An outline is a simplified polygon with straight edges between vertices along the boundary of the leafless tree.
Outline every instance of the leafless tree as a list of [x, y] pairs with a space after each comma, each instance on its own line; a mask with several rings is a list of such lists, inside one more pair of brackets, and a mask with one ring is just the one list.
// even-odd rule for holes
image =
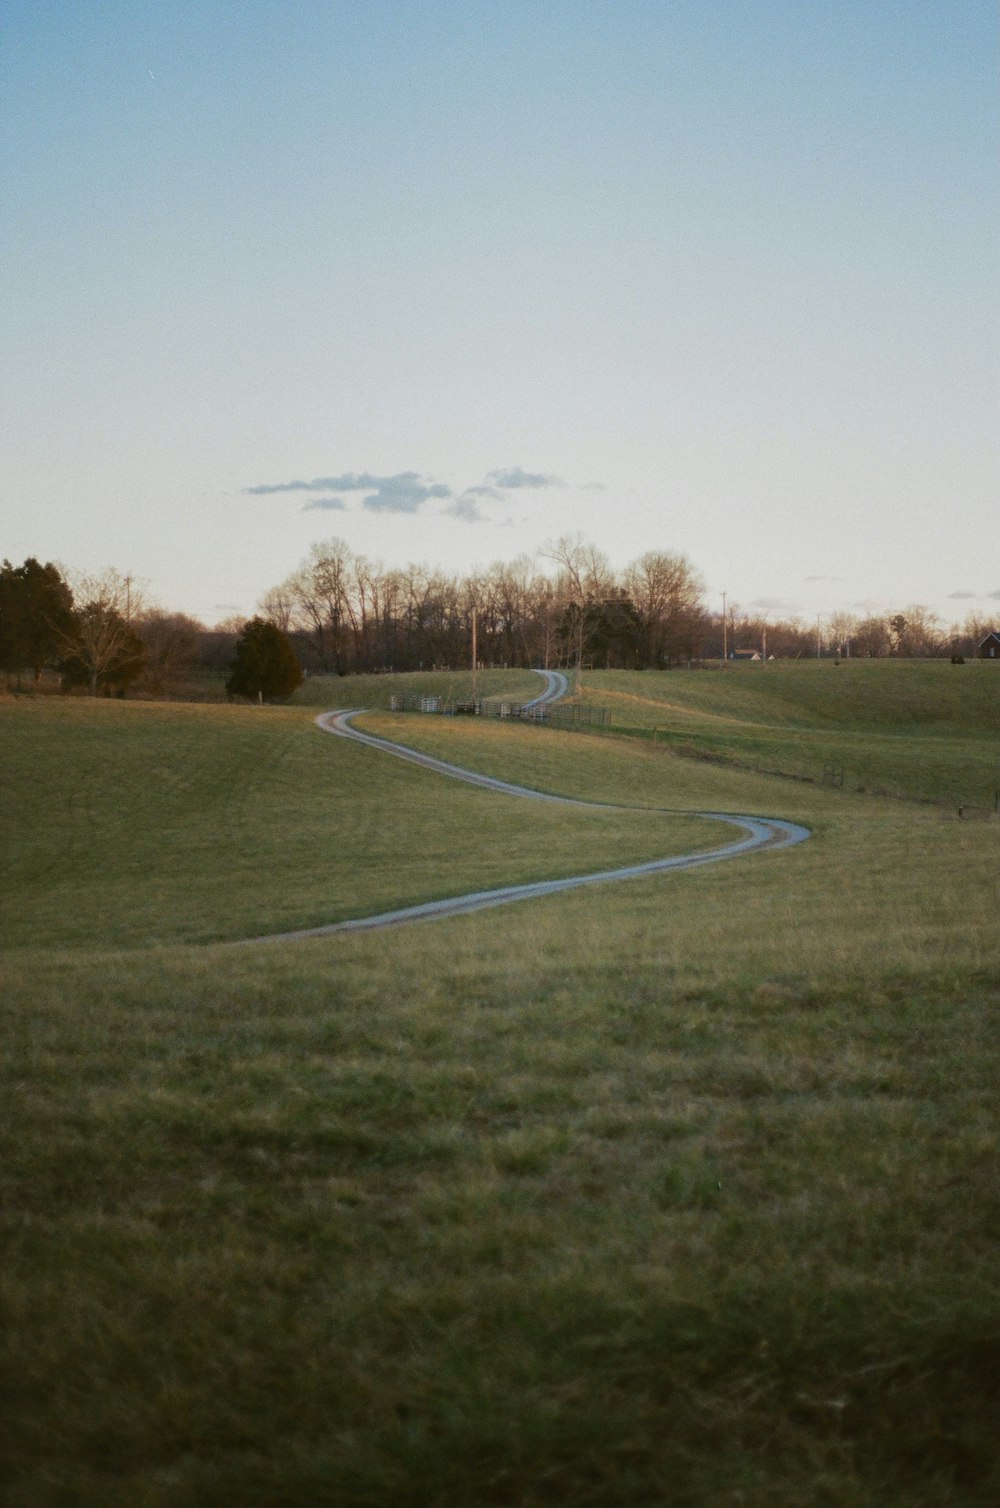
[[867, 658], [876, 658], [884, 656], [888, 651], [890, 640], [890, 632], [888, 620], [882, 615], [868, 615], [858, 621], [855, 630], [855, 637], [859, 654]]
[[645, 663], [652, 666], [667, 665], [678, 659], [692, 659], [705, 624], [705, 616], [702, 602], [704, 582], [684, 555], [665, 552], [647, 552], [631, 564], [625, 572], [624, 586], [641, 619], [644, 637], [643, 656]]
[[72, 626], [64, 636], [64, 662], [69, 674], [85, 680], [92, 694], [114, 675], [131, 679], [141, 671], [144, 656], [142, 645], [133, 628], [131, 619], [144, 611], [144, 603], [132, 577], [110, 567], [99, 573], [76, 573], [72, 579], [74, 599], [78, 605], [73, 615]]
[[901, 657], [922, 657], [937, 654], [944, 638], [940, 619], [923, 605], [915, 604], [890, 617], [888, 624], [894, 654]]
[[564, 536], [543, 546], [542, 555], [556, 564], [559, 572], [556, 585], [557, 595], [562, 599], [572, 630], [575, 694], [579, 695], [582, 689], [583, 663], [587, 637], [587, 605], [599, 601], [613, 588], [613, 578], [606, 557], [578, 533], [573, 536]]
[[142, 686], [154, 694], [161, 694], [173, 687], [189, 673], [199, 658], [204, 625], [185, 614], [168, 612], [161, 609], [146, 609], [140, 616], [134, 617], [132, 626], [145, 648], [145, 666], [142, 677]]
[[283, 633], [288, 634], [292, 627], [296, 604], [294, 594], [288, 581], [269, 589], [258, 602], [259, 615], [266, 621], [279, 628]]
[[840, 611], [832, 614], [828, 620], [828, 637], [831, 644], [840, 654], [849, 657], [852, 651], [852, 646], [858, 626], [858, 619], [855, 615], [847, 611]]
[[284, 632], [300, 634], [322, 669], [344, 669], [344, 632], [349, 574], [352, 562], [351, 552], [342, 539], [334, 537], [313, 545], [307, 558], [282, 584], [260, 602], [261, 611]]

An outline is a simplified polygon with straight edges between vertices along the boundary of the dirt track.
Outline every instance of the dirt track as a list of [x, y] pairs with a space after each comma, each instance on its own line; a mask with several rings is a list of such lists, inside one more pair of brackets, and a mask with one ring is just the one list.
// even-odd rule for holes
[[[785, 820], [719, 812], [686, 812], [677, 814], [726, 822], [742, 830], [744, 835], [733, 843], [695, 854], [672, 856], [628, 867], [472, 893], [366, 917], [251, 939], [247, 942], [287, 941], [390, 927], [418, 921], [436, 920], [571, 889], [703, 866], [760, 850], [786, 848], [811, 836], [808, 829]], [[351, 709], [322, 713], [315, 722], [326, 733], [360, 742], [374, 750], [485, 789], [523, 799], [585, 808], [608, 807], [609, 803], [593, 803], [534, 790], [471, 771], [356, 729], [351, 721], [366, 709]], [[529, 706], [555, 700], [566, 694], [566, 678], [559, 672], [543, 672], [547, 687]]]

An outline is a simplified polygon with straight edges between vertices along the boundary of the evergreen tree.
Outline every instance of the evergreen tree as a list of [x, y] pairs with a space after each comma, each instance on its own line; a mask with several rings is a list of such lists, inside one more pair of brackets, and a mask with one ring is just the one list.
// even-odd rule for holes
[[17, 568], [5, 560], [0, 568], [0, 670], [16, 674], [29, 669], [37, 683], [43, 668], [52, 663], [64, 648], [72, 629], [73, 594], [58, 568], [50, 563], [42, 565], [32, 556]]
[[266, 700], [288, 697], [303, 680], [303, 672], [288, 637], [276, 625], [256, 616], [245, 625], [237, 642], [235, 659], [225, 688], [230, 695], [241, 695], [256, 699]]

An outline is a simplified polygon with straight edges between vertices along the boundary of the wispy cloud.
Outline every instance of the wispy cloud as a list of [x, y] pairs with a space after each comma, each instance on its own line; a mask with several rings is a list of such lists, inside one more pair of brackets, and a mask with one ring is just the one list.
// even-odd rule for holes
[[948, 593], [948, 600], [955, 600], [959, 601], [974, 600], [978, 594], [972, 591], [963, 590], [959, 590]]
[[243, 489], [244, 494], [256, 496], [303, 490], [313, 490], [315, 483], [298, 480], [280, 484], [261, 484]]
[[484, 508], [485, 504], [510, 502], [509, 495], [491, 483], [486, 482], [468, 487], [458, 494], [444, 511], [447, 515], [458, 518], [470, 524], [496, 522], [495, 515], [491, 516]]
[[247, 495], [266, 495], [297, 491], [323, 491], [336, 492], [362, 490], [380, 486], [387, 479], [368, 473], [345, 473], [338, 476], [315, 478], [309, 481], [297, 480], [274, 484], [261, 484], [243, 489]]
[[1000, 589], [998, 589], [985, 594], [989, 600], [1000, 600]]
[[789, 611], [796, 612], [800, 610], [799, 604], [783, 598], [766, 596], [755, 599], [748, 605], [754, 609], [765, 612], [770, 611]]
[[452, 496], [452, 490], [447, 485], [422, 479], [416, 472], [408, 472], [377, 479], [376, 488], [362, 499], [362, 506], [368, 511], [398, 513], [415, 513], [427, 499], [445, 499]]
[[368, 512], [412, 514], [430, 500], [452, 500], [445, 513], [470, 522], [487, 521], [479, 504], [504, 501], [511, 491], [564, 486], [562, 479], [552, 475], [528, 471], [518, 466], [492, 470], [484, 480], [457, 493], [448, 485], [414, 471], [383, 475], [367, 472], [347, 472], [308, 479], [298, 478], [278, 483], [260, 483], [242, 489], [247, 496], [268, 496], [303, 492], [326, 494], [303, 504], [303, 511], [322, 510], [342, 511], [348, 507], [341, 494], [363, 493], [359, 505]]
[[489, 473], [486, 479], [488, 483], [505, 490], [545, 488], [564, 485], [560, 478], [551, 475], [528, 472], [519, 467], [494, 470]]
[[[305, 480], [297, 479], [281, 483], [258, 484], [244, 489], [246, 495], [261, 496], [297, 492], [321, 492], [329, 494], [363, 492], [362, 507], [370, 511], [413, 513], [428, 499], [444, 499], [452, 496], [452, 488], [424, 477], [414, 470], [390, 475], [350, 472]], [[305, 504], [304, 509], [344, 510], [346, 506], [342, 498], [331, 495]]]
[[445, 509], [445, 513], [469, 523], [485, 522], [485, 516], [474, 494], [480, 489], [469, 489], [458, 497]]
[[803, 580], [807, 583], [836, 583], [842, 581], [841, 577], [822, 574], [807, 575]]

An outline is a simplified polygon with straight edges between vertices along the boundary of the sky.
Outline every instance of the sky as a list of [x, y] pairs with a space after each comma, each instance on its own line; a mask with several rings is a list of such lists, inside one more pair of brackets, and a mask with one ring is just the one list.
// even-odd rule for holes
[[129, 572], [159, 604], [213, 622], [255, 604], [329, 536], [389, 567], [415, 562], [463, 573], [526, 553], [578, 531], [620, 568], [649, 549], [683, 552], [705, 579], [707, 600], [783, 617], [928, 607], [948, 622], [1000, 616], [998, 213], [1000, 181], [1000, 11], [993, 0], [273, 0], [5, 0], [0, 18], [0, 555]]

